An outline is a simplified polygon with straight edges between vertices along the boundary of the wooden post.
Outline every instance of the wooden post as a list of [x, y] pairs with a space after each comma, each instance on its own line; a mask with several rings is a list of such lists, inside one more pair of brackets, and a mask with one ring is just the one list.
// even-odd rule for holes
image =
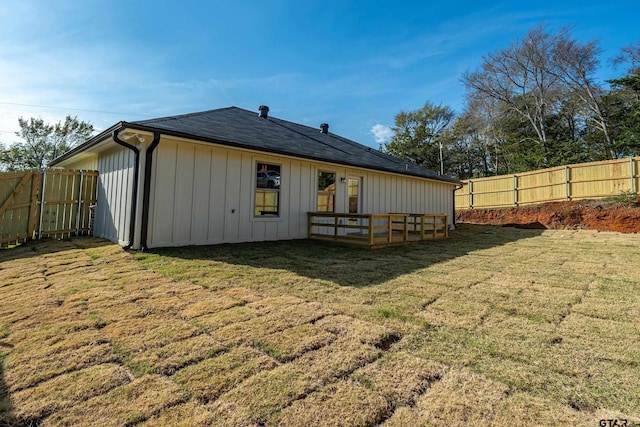
[[41, 187], [39, 215], [38, 235], [38, 239], [42, 239], [42, 227], [43, 217], [45, 193], [46, 176], [47, 172], [46, 169], [42, 171], [42, 183]]
[[40, 187], [41, 181], [41, 173], [38, 171], [32, 171], [31, 203], [29, 218], [29, 230], [31, 233], [32, 240], [36, 238], [38, 234], [38, 227], [39, 219], [38, 215], [39, 211], [38, 206], [38, 201], [39, 191], [43, 191]]
[[468, 203], [469, 209], [473, 208], [473, 188], [472, 181], [470, 178], [468, 181], [467, 191], [468, 189]]
[[83, 172], [81, 169], [79, 172], [79, 179], [78, 200], [76, 218], [76, 230], [75, 232], [76, 236], [80, 236], [80, 220], [82, 212], [83, 194], [82, 188], [83, 186]]
[[308, 238], [310, 238], [312, 234], [312, 223], [313, 213], [309, 212], [307, 212], [307, 218], [308, 222], [307, 226], [308, 234]]
[[409, 232], [408, 227], [408, 215], [405, 215], [404, 218], [404, 240], [405, 242], [409, 240], [408, 235]]
[[388, 243], [391, 243], [392, 239], [393, 226], [391, 214], [387, 215], [388, 225]]
[[438, 221], [438, 217], [437, 215], [433, 215], [433, 238], [436, 239], [437, 237]]
[[565, 198], [568, 202], [571, 198], [570, 179], [570, 171], [569, 167], [565, 164], [565, 178], [566, 196]]
[[518, 179], [516, 174], [514, 174], [513, 177], [513, 204], [514, 206], [518, 206]]
[[448, 233], [449, 229], [448, 224], [448, 215], [444, 215], [444, 222], [445, 238], [448, 238]]
[[631, 189], [631, 193], [636, 193], [635, 182], [634, 160], [633, 156], [630, 156], [629, 160], [630, 170]]
[[368, 237], [369, 245], [372, 246], [374, 242], [374, 230], [373, 226], [375, 221], [373, 215], [370, 215], [368, 219], [369, 223], [368, 224]]

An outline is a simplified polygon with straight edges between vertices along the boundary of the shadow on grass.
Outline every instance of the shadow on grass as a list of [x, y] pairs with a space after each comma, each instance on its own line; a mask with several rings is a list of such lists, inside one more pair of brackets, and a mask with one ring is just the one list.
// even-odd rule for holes
[[174, 258], [195, 263], [211, 261], [241, 266], [286, 270], [313, 279], [327, 280], [343, 286], [363, 287], [383, 283], [405, 274], [442, 262], [466, 255], [471, 252], [495, 247], [519, 240], [539, 236], [544, 230], [507, 228], [502, 227], [461, 224], [446, 240], [428, 241], [410, 245], [371, 250], [367, 248], [345, 246], [327, 242], [312, 240], [300, 240], [182, 247], [154, 249], [150, 252], [167, 258]]
[[113, 245], [110, 241], [89, 236], [82, 236], [64, 240], [60, 240], [48, 238], [34, 241], [29, 241], [16, 247], [0, 249], [0, 265], [5, 262], [21, 259], [27, 259], [65, 250], [76, 249], [85, 249], [104, 246]]

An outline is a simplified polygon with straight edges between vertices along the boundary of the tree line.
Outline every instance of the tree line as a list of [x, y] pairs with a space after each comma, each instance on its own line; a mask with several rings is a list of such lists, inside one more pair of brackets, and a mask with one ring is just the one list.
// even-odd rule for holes
[[507, 48], [485, 55], [479, 68], [464, 73], [460, 79], [467, 89], [464, 110], [457, 115], [449, 106], [428, 102], [418, 110], [398, 113], [395, 117], [394, 134], [389, 142], [380, 146], [381, 150], [429, 168], [461, 179], [514, 173], [580, 162], [615, 159], [631, 155], [640, 155], [640, 41], [622, 48], [619, 54], [611, 60], [615, 65], [627, 65], [626, 75], [601, 83], [595, 76], [599, 66], [601, 51], [597, 40], [581, 43], [573, 39], [568, 28], [551, 31], [541, 24], [529, 30], [523, 39], [514, 42]]
[[[464, 109], [457, 114], [450, 106], [428, 102], [416, 111], [401, 111], [395, 117], [392, 139], [379, 147], [383, 151], [445, 174], [463, 179], [520, 172], [581, 162], [613, 159], [640, 154], [640, 41], [625, 47], [610, 61], [627, 67], [625, 74], [616, 79], [600, 82], [596, 77], [602, 51], [597, 40], [581, 43], [573, 38], [568, 27], [553, 31], [540, 24], [528, 31], [522, 40], [515, 41], [507, 48], [485, 55], [477, 69], [465, 72], [460, 78], [467, 91]], [[19, 119], [20, 131], [15, 133], [22, 141], [6, 147], [0, 144], [0, 170], [43, 168], [53, 159], [91, 136], [94, 130], [93, 125], [68, 115], [64, 121], [51, 125], [39, 118]]]
[[25, 119], [21, 117], [18, 119], [20, 130], [14, 133], [22, 140], [7, 147], [0, 143], [0, 171], [8, 171], [45, 168], [49, 162], [65, 152], [83, 142], [93, 134], [94, 128], [92, 124], [80, 120], [76, 117], [66, 116], [65, 120], [54, 124], [46, 123], [42, 118], [35, 118]]

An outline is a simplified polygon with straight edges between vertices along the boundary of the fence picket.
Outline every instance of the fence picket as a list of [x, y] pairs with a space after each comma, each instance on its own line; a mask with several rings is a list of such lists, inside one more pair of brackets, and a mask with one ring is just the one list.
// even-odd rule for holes
[[16, 172], [0, 173], [0, 195], [5, 199], [0, 201], [0, 247], [15, 244], [31, 239], [46, 237], [66, 238], [75, 235], [88, 234], [90, 230], [90, 206], [96, 202], [98, 171], [58, 170], [39, 170]]
[[470, 179], [463, 182], [463, 186], [455, 192], [456, 209], [493, 208], [534, 204], [555, 201], [593, 199], [616, 196], [626, 193], [636, 194], [640, 186], [640, 157], [629, 157], [631, 158], [569, 165], [521, 173], [491, 177]]

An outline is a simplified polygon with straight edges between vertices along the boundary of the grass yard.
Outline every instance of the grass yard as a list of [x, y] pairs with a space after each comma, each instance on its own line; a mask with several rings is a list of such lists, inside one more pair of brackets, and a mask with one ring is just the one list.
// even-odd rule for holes
[[509, 426], [553, 425], [598, 426], [601, 419], [640, 422], [640, 235], [583, 231], [548, 231], [463, 225], [446, 240], [377, 250], [344, 247], [313, 241], [278, 242], [163, 249], [145, 253], [127, 253], [111, 243], [91, 238], [37, 242], [0, 252], [0, 425], [201, 426], [305, 426], [461, 426], [476, 425]]

